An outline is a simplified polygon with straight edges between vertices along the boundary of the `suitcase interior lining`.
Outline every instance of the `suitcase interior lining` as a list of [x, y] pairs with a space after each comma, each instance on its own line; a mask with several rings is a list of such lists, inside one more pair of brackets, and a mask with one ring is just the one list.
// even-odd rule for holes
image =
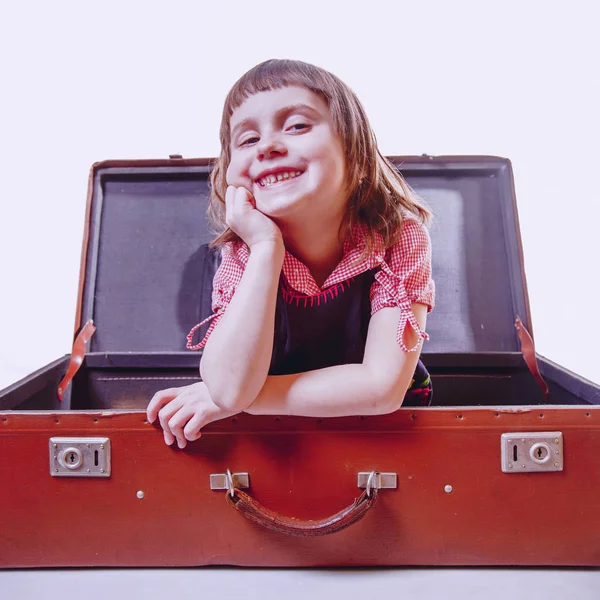
[[[96, 178], [87, 261], [82, 323], [93, 317], [97, 330], [89, 345], [89, 352], [169, 352], [185, 350], [186, 335], [193, 326], [211, 314], [211, 282], [219, 261], [218, 251], [207, 249], [212, 236], [205, 215], [208, 204], [208, 169], [197, 168], [185, 170], [100, 169]], [[402, 170], [407, 180], [433, 210], [435, 218], [431, 231], [433, 254], [433, 270], [436, 283], [436, 309], [429, 315], [427, 329], [432, 340], [426, 344], [425, 353], [454, 352], [469, 353], [519, 351], [514, 322], [517, 313], [528, 327], [528, 317], [510, 177], [505, 161], [498, 159], [489, 163], [475, 163], [469, 167], [451, 168], [446, 164], [433, 166], [408, 164]]]
[[[68, 410], [145, 409], [153, 394], [162, 389], [185, 386], [200, 380], [197, 367], [175, 356], [169, 356], [162, 361], [163, 368], [136, 368], [131, 366], [94, 368], [84, 366], [76, 375], [62, 402], [59, 402], [56, 394], [59, 383], [67, 368], [69, 357], [65, 356], [0, 393], [0, 410], [46, 410], [61, 411]], [[600, 405], [600, 387], [539, 356], [539, 367], [551, 391], [547, 402], [533, 378], [525, 367], [515, 365], [514, 356], [498, 357], [477, 368], [442, 366], [461, 361], [448, 356], [439, 358], [436, 366], [428, 365], [434, 386], [433, 406], [503, 406], [538, 405]], [[498, 366], [504, 357], [505, 366]]]
[[[185, 386], [200, 380], [198, 375], [190, 372], [140, 374], [135, 372], [121, 373], [114, 373], [103, 371], [89, 371], [78, 382], [74, 392], [72, 408], [113, 409], [145, 409], [154, 393], [167, 388]], [[433, 375], [434, 385], [433, 406], [483, 406], [537, 404], [544, 399], [534, 382], [529, 382], [526, 373], [509, 371], [504, 373], [492, 372], [484, 372], [473, 374], [440, 373]], [[79, 405], [78, 401], [83, 401], [85, 405]]]
[[[580, 396], [576, 395], [551, 379], [546, 379], [551, 391], [548, 403], [529, 371], [515, 368], [500, 369], [457, 370], [451, 369], [430, 369], [434, 388], [432, 406], [476, 406], [565, 405], [600, 404], [599, 394], [586, 394], [579, 388]], [[189, 370], [147, 371], [131, 370], [127, 371], [87, 370], [79, 376], [73, 388], [72, 409], [145, 409], [153, 395], [157, 391], [173, 387], [180, 387], [200, 381], [197, 369]]]
[[[5, 390], [0, 397], [0, 410], [100, 410], [115, 409], [144, 410], [155, 392], [172, 387], [181, 387], [201, 380], [196, 369], [143, 370], [137, 369], [80, 369], [62, 403], [58, 402], [56, 392], [60, 379], [66, 368], [67, 358], [57, 362], [52, 369], [29, 379], [27, 389], [19, 388]], [[431, 368], [434, 391], [432, 406], [507, 406], [530, 405], [600, 405], [600, 394], [597, 387], [568, 373], [558, 382], [544, 374], [551, 391], [547, 403], [529, 372], [514, 368], [498, 369], [479, 369], [475, 371]]]

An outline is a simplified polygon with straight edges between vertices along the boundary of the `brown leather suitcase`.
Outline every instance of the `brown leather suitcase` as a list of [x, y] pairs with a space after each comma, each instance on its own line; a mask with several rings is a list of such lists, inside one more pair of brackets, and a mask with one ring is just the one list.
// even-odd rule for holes
[[207, 246], [211, 238], [205, 219], [209, 160], [107, 161], [91, 167], [74, 351], [0, 392], [0, 505], [3, 517], [0, 532], [0, 567], [243, 565], [247, 566], [512, 565], [600, 565], [600, 472], [594, 460], [600, 453], [600, 388], [538, 355], [534, 351], [510, 161], [494, 157], [394, 157], [409, 183], [427, 200], [437, 216], [431, 233], [438, 306], [429, 318], [423, 359], [433, 377], [433, 407], [401, 409], [392, 415], [327, 419], [241, 415], [209, 425], [200, 439], [182, 450], [165, 446], [160, 429], [146, 422], [144, 409], [155, 391], [197, 381], [200, 354], [185, 350], [185, 336], [192, 326], [210, 313], [211, 281], [220, 257]]

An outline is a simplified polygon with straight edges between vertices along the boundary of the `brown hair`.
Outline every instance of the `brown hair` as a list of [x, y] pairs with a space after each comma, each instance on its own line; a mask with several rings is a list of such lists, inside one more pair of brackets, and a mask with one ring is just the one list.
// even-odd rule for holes
[[240, 239], [225, 223], [226, 172], [231, 159], [230, 148], [231, 131], [230, 119], [234, 111], [250, 96], [256, 93], [295, 85], [304, 87], [324, 98], [331, 112], [335, 129], [344, 144], [347, 169], [349, 196], [346, 214], [340, 228], [340, 236], [343, 241], [350, 235], [354, 226], [360, 223], [367, 226], [365, 256], [373, 250], [375, 232], [382, 234], [386, 249], [398, 241], [402, 231], [403, 212], [407, 211], [414, 214], [424, 223], [430, 222], [431, 214], [422, 201], [408, 185], [394, 167], [378, 150], [376, 139], [363, 108], [355, 93], [336, 76], [323, 69], [301, 61], [272, 59], [259, 64], [247, 72], [234, 84], [225, 101], [220, 130], [221, 152], [212, 172], [209, 214], [220, 232], [214, 241], [213, 246]]

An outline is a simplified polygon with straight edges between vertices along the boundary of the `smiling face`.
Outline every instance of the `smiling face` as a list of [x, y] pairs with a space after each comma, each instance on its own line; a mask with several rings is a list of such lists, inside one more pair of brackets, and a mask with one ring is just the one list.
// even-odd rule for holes
[[321, 224], [339, 222], [343, 216], [348, 196], [345, 184], [345, 156], [341, 140], [335, 130], [328, 106], [322, 97], [301, 86], [290, 86], [250, 95], [233, 113], [230, 120], [231, 139], [230, 144], [231, 159], [227, 171], [227, 184], [248, 189], [255, 198], [257, 208], [268, 216], [281, 221], [301, 219]]

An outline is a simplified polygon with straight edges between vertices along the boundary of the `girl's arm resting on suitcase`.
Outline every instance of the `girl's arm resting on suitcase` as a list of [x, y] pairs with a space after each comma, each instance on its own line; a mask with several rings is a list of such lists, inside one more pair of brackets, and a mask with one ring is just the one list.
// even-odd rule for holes
[[[378, 311], [371, 317], [363, 363], [342, 365], [291, 375], [269, 376], [255, 401], [243, 411], [253, 414], [268, 414], [325, 417], [386, 414], [397, 410], [401, 405], [416, 368], [420, 351], [404, 352], [396, 342], [396, 332], [401, 309], [389, 307]], [[422, 304], [413, 304], [412, 308], [421, 329], [425, 330], [427, 307]], [[412, 348], [419, 338], [413, 328], [407, 327], [404, 333], [405, 347]]]
[[283, 242], [264, 242], [253, 246], [241, 281], [219, 322], [207, 341], [200, 364], [200, 374], [210, 393], [212, 401], [223, 410], [239, 412], [257, 396], [264, 384], [268, 373], [272, 354], [277, 290], [285, 252]]
[[[346, 416], [358, 414], [385, 414], [399, 409], [417, 364], [419, 352], [404, 353], [396, 342], [395, 331], [399, 316], [399, 309], [385, 307], [373, 315], [369, 329], [364, 362], [360, 364], [343, 365], [294, 375], [268, 377], [257, 399], [245, 411], [252, 414], [280, 414], [325, 417]], [[184, 448], [188, 442], [198, 439], [201, 434], [201, 429], [210, 423], [238, 414], [242, 409], [226, 410], [214, 403], [205, 382], [199, 382], [191, 385], [159, 391], [152, 398], [147, 411], [149, 421], [153, 422], [158, 418], [163, 429], [165, 442], [170, 445], [176, 440], [180, 448]], [[427, 306], [414, 303], [413, 310], [421, 328], [425, 327]], [[412, 346], [417, 340], [415, 331], [411, 330], [404, 335], [405, 346]]]

